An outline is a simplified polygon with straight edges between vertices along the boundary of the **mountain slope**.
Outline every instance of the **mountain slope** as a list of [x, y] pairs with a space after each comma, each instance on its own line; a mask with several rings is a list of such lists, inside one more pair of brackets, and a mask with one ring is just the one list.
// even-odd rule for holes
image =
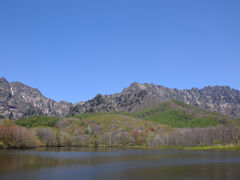
[[[125, 117], [138, 119], [140, 120], [144, 120], [143, 122], [149, 121], [153, 121], [156, 123], [170, 126], [174, 128], [190, 128], [216, 126], [221, 124], [225, 126], [234, 125], [240, 125], [240, 121], [239, 119], [220, 114], [220, 113], [208, 111], [182, 102], [177, 100], [172, 100], [163, 102], [150, 108], [145, 109], [134, 113], [116, 112], [109, 112], [87, 113], [81, 114], [74, 116], [68, 118], [89, 119], [94, 118], [97, 120], [103, 119], [110, 116], [112, 121], [117, 120], [120, 115]], [[26, 127], [48, 126], [52, 127], [61, 118], [55, 117], [33, 116], [35, 117], [30, 117], [21, 119], [15, 122], [16, 124], [25, 126]], [[63, 126], [67, 127], [68, 125]]]
[[120, 93], [112, 95], [98, 95], [94, 98], [84, 103], [71, 108], [69, 115], [75, 115], [80, 113], [91, 112], [109, 112], [113, 111], [134, 112], [147, 108], [168, 100], [175, 99], [207, 110], [219, 112], [226, 115], [234, 117], [240, 117], [240, 91], [232, 89], [226, 86], [217, 86], [211, 87], [209, 86], [202, 89], [193, 88], [189, 90], [184, 90], [172, 89], [165, 87], [147, 83], [141, 84], [134, 82], [130, 87], [126, 88]]
[[24, 117], [40, 115], [51, 116], [63, 116], [67, 115], [72, 104], [62, 101], [58, 103], [55, 101], [47, 98], [42, 95], [38, 89], [32, 88], [23, 84], [19, 82], [13, 82], [9, 83], [5, 78], [0, 78], [0, 114], [5, 117], [7, 118], [14, 119], [18, 119]]
[[178, 128], [189, 128], [202, 127], [215, 126], [220, 124], [225, 125], [239, 124], [239, 119], [238, 119], [220, 114], [220, 113], [208, 111], [182, 102], [177, 100], [172, 100], [164, 102], [150, 108], [145, 109], [141, 111], [134, 113], [134, 117], [146, 120], [148, 120]]

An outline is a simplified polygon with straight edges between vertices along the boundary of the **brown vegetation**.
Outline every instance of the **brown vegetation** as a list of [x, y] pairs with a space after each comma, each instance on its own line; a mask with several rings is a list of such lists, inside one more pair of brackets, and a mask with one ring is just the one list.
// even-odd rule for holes
[[230, 126], [232, 127], [217, 126], [219, 127], [216, 127], [198, 128], [183, 130], [179, 129], [179, 130], [171, 134], [166, 135], [163, 139], [165, 145], [176, 146], [203, 146], [222, 145], [226, 145], [230, 144], [237, 145], [240, 143], [239, 139], [240, 137], [240, 129], [237, 127]]
[[14, 147], [19, 148], [19, 147], [56, 146], [186, 146], [201, 146], [224, 145], [239, 145], [240, 141], [240, 130], [238, 126], [226, 126], [220, 125], [215, 127], [195, 128], [174, 128], [154, 122], [138, 119], [128, 115], [116, 113], [100, 113], [96, 114], [79, 116], [72, 118], [63, 118], [56, 122], [56, 124], [52, 127], [35, 127], [27, 128], [15, 125], [11, 120], [4, 120], [0, 122], [0, 147]]
[[0, 148], [1, 146], [12, 147], [33, 147], [37, 145], [37, 141], [34, 140], [32, 134], [33, 136], [33, 132], [23, 127], [15, 126], [10, 120], [4, 119], [0, 124]]

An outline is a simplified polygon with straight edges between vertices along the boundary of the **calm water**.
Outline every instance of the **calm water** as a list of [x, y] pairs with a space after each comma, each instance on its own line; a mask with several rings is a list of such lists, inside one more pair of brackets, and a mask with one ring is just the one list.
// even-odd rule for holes
[[100, 148], [96, 149], [92, 148], [73, 148], [69, 149], [63, 148], [59, 148], [55, 149], [21, 150], [18, 151], [14, 150], [0, 150], [0, 179], [3, 180], [20, 179], [18, 180], [36, 179], [42, 180], [49, 179], [53, 180], [68, 179], [99, 180], [104, 179], [115, 180], [129, 180], [153, 179], [174, 180], [185, 179], [189, 180], [194, 179], [200, 180], [204, 179], [214, 179], [218, 180], [235, 179], [239, 180], [240, 174], [240, 151], [192, 151], [168, 149], [158, 149], [144, 150]]

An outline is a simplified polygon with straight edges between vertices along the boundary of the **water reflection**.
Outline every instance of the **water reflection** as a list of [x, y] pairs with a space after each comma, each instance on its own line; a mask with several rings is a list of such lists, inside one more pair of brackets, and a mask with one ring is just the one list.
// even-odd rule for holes
[[222, 179], [239, 179], [240, 173], [240, 151], [191, 151], [168, 149], [147, 149], [141, 150], [109, 148], [54, 148], [46, 149], [42, 149], [26, 150], [22, 151], [8, 150], [0, 151], [0, 179], [34, 179], [61, 179], [139, 179]]

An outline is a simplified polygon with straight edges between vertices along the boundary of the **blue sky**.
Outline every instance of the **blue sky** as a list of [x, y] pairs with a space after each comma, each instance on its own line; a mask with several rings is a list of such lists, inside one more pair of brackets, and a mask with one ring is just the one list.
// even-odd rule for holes
[[233, 88], [240, 89], [239, 79], [240, 75], [240, 0], [145, 0], [100, 0], [44, 0], [38, 1], [28, 0], [0, 0], [0, 62], [1, 66], [0, 75], [5, 77], [10, 81], [20, 81], [26, 84], [37, 88], [46, 96], [58, 101], [62, 99], [73, 103], [92, 98], [98, 93], [107, 94], [117, 93], [135, 81], [142, 83], [147, 82], [174, 88], [185, 89], [195, 87], [201, 88], [208, 85], [228, 85]]

